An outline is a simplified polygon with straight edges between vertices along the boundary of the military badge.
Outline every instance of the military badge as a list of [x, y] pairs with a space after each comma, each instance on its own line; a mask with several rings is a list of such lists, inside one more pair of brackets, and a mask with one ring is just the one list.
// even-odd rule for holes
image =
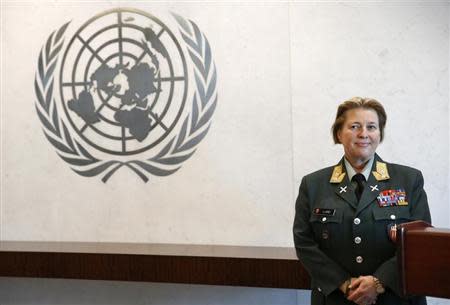
[[313, 212], [315, 215], [326, 216], [332, 216], [334, 215], [336, 211], [335, 209], [319, 208], [315, 208], [313, 211]]
[[389, 224], [387, 227], [387, 232], [390, 240], [394, 243], [396, 242], [397, 236], [397, 226], [394, 222], [393, 224]]
[[345, 171], [344, 173], [342, 165], [338, 165], [334, 167], [332, 175], [330, 179], [330, 183], [341, 183], [343, 180], [345, 176]]
[[376, 171], [374, 171], [372, 172], [374, 176], [377, 181], [387, 180], [390, 178], [387, 167], [386, 163], [381, 162], [377, 161], [376, 164]]
[[379, 193], [377, 197], [378, 204], [380, 207], [401, 206], [405, 206], [409, 204], [406, 200], [406, 194], [405, 190], [401, 189], [391, 189], [389, 190], [385, 190]]

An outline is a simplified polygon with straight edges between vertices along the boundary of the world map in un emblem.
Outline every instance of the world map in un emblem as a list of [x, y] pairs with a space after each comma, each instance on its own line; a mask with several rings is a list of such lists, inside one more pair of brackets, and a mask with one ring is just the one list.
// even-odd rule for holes
[[[50, 35], [40, 53], [35, 82], [36, 108], [46, 136], [61, 158], [67, 162], [76, 173], [86, 177], [103, 176], [101, 181], [105, 182], [122, 167], [127, 167], [147, 183], [149, 175], [162, 176], [170, 175], [179, 169], [182, 163], [192, 156], [198, 144], [207, 134], [217, 102], [216, 71], [208, 41], [195, 23], [175, 14], [171, 14], [177, 25], [175, 31], [150, 13], [138, 10], [121, 8], [103, 12], [86, 21], [71, 37], [66, 46], [64, 41], [69, 22]], [[59, 74], [55, 71], [59, 63]]]

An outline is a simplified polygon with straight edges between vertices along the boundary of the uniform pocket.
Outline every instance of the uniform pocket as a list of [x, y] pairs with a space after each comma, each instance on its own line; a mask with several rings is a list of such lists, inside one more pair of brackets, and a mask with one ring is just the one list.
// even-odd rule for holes
[[333, 215], [328, 215], [317, 213], [312, 212], [309, 220], [314, 232], [315, 239], [318, 243], [322, 249], [326, 249], [330, 248], [334, 236], [339, 236], [339, 233], [342, 228], [343, 215], [343, 211], [340, 209], [335, 209]]
[[395, 221], [397, 224], [402, 222], [406, 222], [410, 220], [411, 218], [410, 212], [408, 206], [394, 206], [392, 207], [381, 207], [374, 209], [373, 210], [373, 216], [376, 222], [377, 221]]
[[408, 206], [394, 206], [390, 207], [380, 207], [373, 209], [373, 215], [375, 222], [375, 232], [377, 241], [390, 241], [393, 246], [393, 235], [392, 231], [396, 231], [396, 225], [410, 221], [411, 219], [410, 211]]
[[[310, 221], [312, 223], [324, 223], [322, 224], [331, 223], [342, 223], [343, 213], [344, 212], [340, 209], [334, 209], [334, 211], [333, 215], [329, 215], [312, 212], [311, 214]], [[320, 209], [321, 208], [317, 209], [320, 210]]]

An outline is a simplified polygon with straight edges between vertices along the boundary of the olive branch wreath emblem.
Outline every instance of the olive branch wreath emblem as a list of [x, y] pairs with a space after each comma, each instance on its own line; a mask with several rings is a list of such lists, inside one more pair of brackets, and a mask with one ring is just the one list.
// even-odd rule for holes
[[54, 95], [54, 74], [60, 53], [64, 44], [64, 34], [70, 22], [65, 24], [51, 34], [42, 48], [38, 60], [38, 67], [34, 83], [36, 96], [35, 107], [43, 128], [44, 134], [55, 149], [58, 155], [71, 166], [71, 169], [81, 176], [88, 177], [103, 175], [102, 180], [105, 184], [116, 171], [125, 166], [138, 175], [144, 182], [148, 182], [149, 175], [160, 176], [168, 176], [180, 169], [183, 162], [190, 158], [196, 152], [196, 147], [209, 131], [212, 117], [216, 108], [218, 97], [216, 88], [217, 80], [216, 68], [212, 58], [211, 50], [208, 40], [195, 23], [176, 14], [172, 14], [179, 25], [179, 30], [192, 62], [195, 79], [195, 93], [193, 94], [191, 111], [185, 117], [178, 134], [172, 137], [161, 150], [149, 158], [142, 160], [135, 159], [127, 161], [111, 160], [102, 160], [95, 157], [75, 138], [70, 133], [65, 123], [59, 116]]

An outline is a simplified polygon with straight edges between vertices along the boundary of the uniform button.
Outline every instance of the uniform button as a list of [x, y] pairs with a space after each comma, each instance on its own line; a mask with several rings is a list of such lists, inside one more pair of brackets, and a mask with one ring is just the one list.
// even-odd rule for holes
[[391, 216], [390, 214], [390, 219], [395, 220], [396, 218], [396, 217], [393, 213]]
[[354, 224], [357, 225], [359, 225], [361, 221], [359, 218], [355, 218], [354, 220]]
[[328, 231], [323, 231], [322, 234], [322, 238], [325, 240], [329, 238], [329, 234]]
[[360, 264], [361, 262], [362, 264], [363, 260], [362, 256], [357, 256], [355, 260], [356, 260], [356, 262]]
[[324, 217], [322, 218], [322, 222], [324, 222], [328, 219], [325, 217]]
[[356, 244], [360, 244], [361, 242], [361, 237], [355, 237], [354, 241]]

